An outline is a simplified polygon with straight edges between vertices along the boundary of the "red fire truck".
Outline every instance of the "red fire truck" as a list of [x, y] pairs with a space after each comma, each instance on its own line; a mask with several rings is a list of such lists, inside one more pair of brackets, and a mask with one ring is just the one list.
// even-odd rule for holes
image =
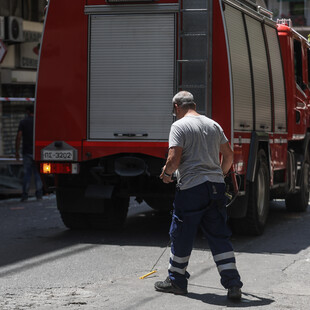
[[126, 218], [130, 196], [145, 202], [155, 209], [171, 209], [175, 185], [165, 186], [158, 177], [167, 155], [169, 130], [173, 121], [171, 99], [178, 90], [188, 90], [194, 94], [198, 111], [220, 122], [235, 152], [233, 170], [239, 175], [231, 174], [227, 181], [228, 189], [237, 191], [237, 198], [228, 209], [233, 228], [239, 232], [255, 234], [262, 233], [267, 219], [270, 199], [285, 198], [287, 210], [305, 211], [308, 205], [309, 193], [309, 128], [310, 54], [308, 42], [290, 27], [289, 21], [272, 21], [272, 13], [250, 1], [224, 0], [156, 0], [133, 1], [129, 0], [50, 0], [47, 10], [39, 64], [35, 116], [35, 158], [40, 164], [42, 173], [48, 181], [49, 175], [54, 175], [58, 207], [65, 225], [70, 228], [101, 227], [116, 227], [122, 225]]

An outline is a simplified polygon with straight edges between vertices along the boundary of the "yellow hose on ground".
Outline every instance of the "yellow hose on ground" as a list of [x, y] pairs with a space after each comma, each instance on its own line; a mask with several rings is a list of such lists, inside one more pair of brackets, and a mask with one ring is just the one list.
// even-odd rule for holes
[[139, 278], [139, 279], [143, 279], [147, 277], [152, 274], [156, 273], [157, 271], [158, 270], [154, 270], [140, 277]]

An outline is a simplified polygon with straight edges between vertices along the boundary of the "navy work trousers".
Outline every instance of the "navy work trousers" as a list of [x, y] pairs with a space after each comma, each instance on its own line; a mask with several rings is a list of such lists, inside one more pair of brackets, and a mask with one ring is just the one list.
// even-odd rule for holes
[[186, 271], [193, 246], [194, 240], [198, 229], [200, 226], [207, 239], [221, 278], [221, 283], [226, 289], [235, 286], [242, 287], [239, 274], [236, 267], [234, 252], [230, 240], [231, 232], [227, 224], [225, 188], [225, 183], [218, 183], [207, 182], [185, 190], [177, 190], [174, 202], [174, 207], [172, 221], [170, 229], [171, 247], [170, 262], [168, 270], [170, 279], [178, 286], [182, 288], [187, 288], [187, 280], [189, 276], [188, 272]]

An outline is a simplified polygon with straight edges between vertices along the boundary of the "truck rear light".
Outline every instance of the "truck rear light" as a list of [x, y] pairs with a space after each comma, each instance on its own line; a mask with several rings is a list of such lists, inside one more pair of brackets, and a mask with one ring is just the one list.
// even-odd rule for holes
[[79, 164], [77, 163], [40, 163], [40, 172], [43, 174], [78, 174], [79, 172]]
[[42, 164], [41, 162], [40, 167], [40, 172], [44, 174], [50, 174], [51, 172], [51, 164], [49, 163], [44, 163]]

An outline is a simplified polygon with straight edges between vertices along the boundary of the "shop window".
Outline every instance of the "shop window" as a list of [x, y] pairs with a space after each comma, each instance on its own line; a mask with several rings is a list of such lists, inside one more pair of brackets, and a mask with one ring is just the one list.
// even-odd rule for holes
[[33, 21], [40, 22], [43, 20], [44, 12], [44, 8], [46, 5], [47, 1], [45, 0], [0, 0], [0, 16], [11, 16], [22, 17], [23, 19]]
[[1, 0], [0, 11], [0, 16], [6, 16], [10, 15], [10, 4], [9, 0], [3, 0], [2, 2]]
[[32, 0], [28, 1], [22, 1], [22, 5], [23, 17], [25, 20], [40, 22], [43, 20], [44, 12], [44, 8], [47, 2], [45, 1], [47, 0]]
[[[17, 102], [12, 101], [8, 102], [2, 102], [0, 108], [1, 111], [0, 116], [0, 123], [2, 127], [0, 133], [0, 148], [2, 151], [2, 155], [10, 155], [14, 154], [15, 150], [15, 139], [19, 123], [20, 120], [25, 117], [26, 107], [33, 103], [27, 102]], [[35, 85], [31, 84], [1, 84], [1, 92], [3, 97], [34, 97], [35, 91]]]
[[13, 16], [22, 17], [22, 3], [25, 1], [19, 0], [1, 0], [0, 3], [0, 16]]
[[23, 97], [30, 98], [34, 97], [35, 93], [35, 85], [33, 84], [2, 84], [1, 91], [2, 96], [5, 97]]
[[302, 0], [302, 2], [290, 2], [290, 18], [292, 19], [293, 25], [294, 26], [301, 26], [306, 25], [305, 10], [305, 4]]

